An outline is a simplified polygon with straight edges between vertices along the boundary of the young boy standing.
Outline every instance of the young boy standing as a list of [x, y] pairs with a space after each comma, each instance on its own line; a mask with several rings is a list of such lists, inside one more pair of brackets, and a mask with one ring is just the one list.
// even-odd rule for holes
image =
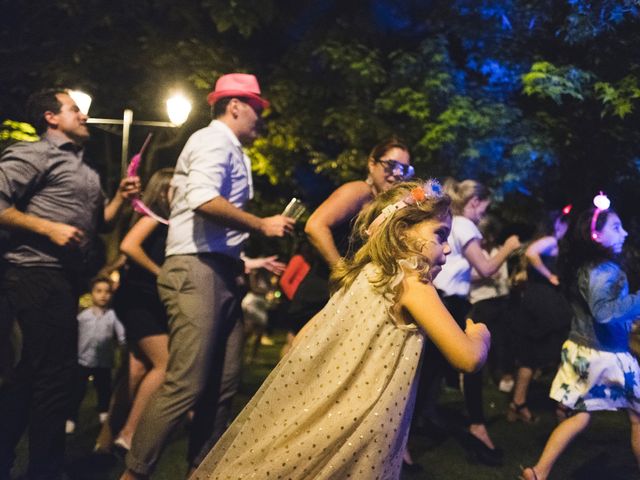
[[113, 292], [111, 280], [106, 277], [96, 277], [91, 282], [91, 294], [92, 306], [80, 312], [77, 318], [78, 322], [78, 366], [71, 413], [66, 423], [66, 434], [74, 433], [79, 408], [85, 395], [87, 382], [92, 376], [98, 399], [98, 408], [100, 424], [106, 420], [111, 394], [111, 372], [114, 361], [113, 339], [117, 339], [118, 344], [122, 346], [126, 343], [124, 328], [117, 318], [115, 313], [109, 306]]

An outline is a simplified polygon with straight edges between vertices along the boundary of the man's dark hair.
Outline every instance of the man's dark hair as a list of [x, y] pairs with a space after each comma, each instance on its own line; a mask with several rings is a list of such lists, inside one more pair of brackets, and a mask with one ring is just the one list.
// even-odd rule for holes
[[229, 103], [233, 97], [224, 97], [215, 102], [211, 107], [211, 118], [216, 119], [223, 116]]
[[56, 97], [57, 94], [68, 94], [67, 90], [63, 88], [51, 88], [38, 91], [30, 95], [27, 101], [26, 107], [27, 119], [34, 127], [39, 135], [43, 134], [47, 130], [48, 125], [44, 117], [45, 112], [50, 111], [55, 113], [59, 112], [62, 106], [61, 102]]
[[220, 99], [215, 103], [211, 107], [211, 118], [215, 119], [219, 118], [225, 114], [228, 105], [230, 101], [234, 98], [244, 103], [249, 103], [249, 99], [246, 97], [224, 97]]

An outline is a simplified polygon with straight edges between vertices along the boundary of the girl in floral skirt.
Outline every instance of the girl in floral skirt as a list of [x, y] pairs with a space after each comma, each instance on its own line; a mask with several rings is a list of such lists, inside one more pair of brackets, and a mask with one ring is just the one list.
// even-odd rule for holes
[[599, 200], [606, 200], [604, 204], [594, 201], [599, 207], [585, 211], [573, 222], [560, 246], [560, 282], [566, 286], [569, 301], [573, 311], [571, 331], [562, 349], [560, 366], [552, 385], [550, 395], [568, 415], [552, 432], [536, 465], [523, 470], [522, 477], [526, 480], [543, 480], [548, 478], [553, 465], [572, 440], [587, 428], [593, 411], [627, 409], [631, 424], [631, 447], [640, 467], [640, 366], [629, 350], [628, 342], [632, 321], [640, 315], [640, 292], [630, 294], [626, 275], [617, 260], [627, 235], [617, 214], [609, 208], [609, 201], [601, 194]]

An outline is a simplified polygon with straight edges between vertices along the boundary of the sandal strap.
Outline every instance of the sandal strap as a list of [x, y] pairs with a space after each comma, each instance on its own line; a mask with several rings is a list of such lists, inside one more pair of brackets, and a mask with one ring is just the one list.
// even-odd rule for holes
[[516, 404], [516, 403], [512, 401], [510, 404], [510, 408], [517, 413], [520, 413], [523, 409], [528, 408], [528, 403], [526, 402], [521, 403], [523, 404]]

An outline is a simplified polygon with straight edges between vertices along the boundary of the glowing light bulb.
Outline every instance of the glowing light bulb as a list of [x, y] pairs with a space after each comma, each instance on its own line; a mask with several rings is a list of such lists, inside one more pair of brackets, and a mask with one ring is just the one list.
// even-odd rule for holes
[[172, 123], [179, 126], [186, 122], [192, 107], [190, 102], [183, 94], [177, 93], [166, 101], [168, 115]]
[[83, 114], [88, 115], [89, 110], [92, 100], [91, 96], [81, 91], [77, 90], [69, 90], [68, 94], [74, 101], [77, 105], [79, 109]]

